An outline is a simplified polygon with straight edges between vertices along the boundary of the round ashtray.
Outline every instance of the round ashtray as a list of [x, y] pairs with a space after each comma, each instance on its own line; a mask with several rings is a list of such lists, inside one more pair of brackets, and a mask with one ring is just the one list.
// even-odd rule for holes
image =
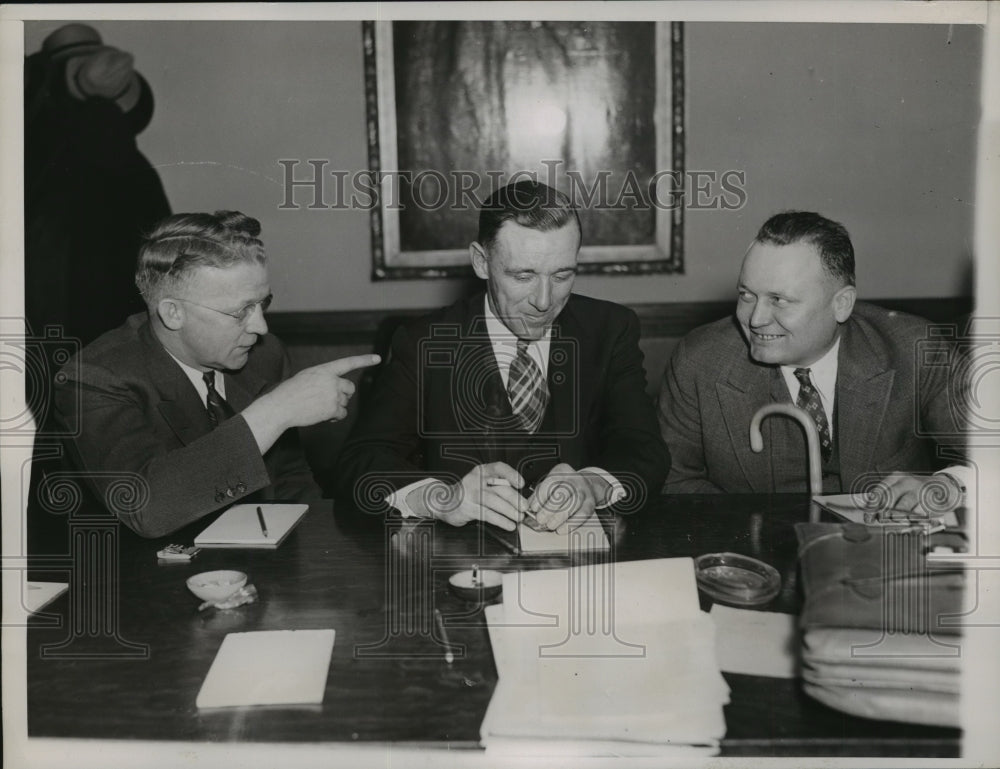
[[247, 575], [243, 572], [231, 570], [219, 570], [197, 574], [189, 578], [186, 582], [187, 586], [196, 596], [204, 601], [220, 602], [231, 596], [243, 587], [247, 581]]
[[774, 598], [780, 590], [781, 580], [779, 573], [772, 566], [753, 558], [733, 553], [712, 553], [695, 558], [695, 571], [698, 588], [711, 598], [719, 602], [739, 606], [753, 606], [766, 603]]
[[498, 571], [474, 569], [475, 570], [457, 572], [449, 577], [449, 585], [452, 591], [465, 600], [483, 602], [490, 600], [501, 592], [503, 573]]

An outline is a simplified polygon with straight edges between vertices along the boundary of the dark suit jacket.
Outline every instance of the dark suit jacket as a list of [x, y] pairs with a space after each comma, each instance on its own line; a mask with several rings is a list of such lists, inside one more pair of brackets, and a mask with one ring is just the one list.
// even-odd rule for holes
[[[749, 357], [747, 345], [733, 317], [697, 328], [679, 343], [666, 370], [659, 401], [661, 430], [674, 459], [665, 490], [680, 493], [809, 491], [805, 435], [799, 423], [782, 416], [771, 416], [762, 423], [765, 450], [758, 455], [749, 448], [749, 424], [756, 410], [767, 403], [792, 401], [779, 367], [758, 364]], [[848, 492], [856, 482], [898, 471], [924, 472], [940, 466], [934, 444], [951, 446], [953, 458], [960, 454], [963, 443], [949, 392], [947, 349], [927, 335], [926, 320], [859, 302], [842, 328], [835, 399], [836, 423], [834, 438], [839, 452], [841, 489]], [[944, 351], [944, 358], [927, 354], [932, 348]]]
[[533, 436], [517, 429], [483, 317], [484, 297], [482, 293], [400, 328], [393, 338], [390, 353], [342, 451], [337, 474], [338, 495], [365, 509], [379, 509], [386, 492], [428, 476], [455, 482], [479, 464], [502, 460], [521, 472], [530, 485], [562, 461], [577, 469], [595, 465], [615, 475], [627, 489], [629, 505], [640, 505], [648, 494], [658, 494], [669, 467], [669, 456], [656, 428], [655, 407], [646, 393], [637, 317], [631, 310], [612, 303], [573, 295], [554, 324], [547, 375], [550, 397], [541, 427]]
[[[63, 430], [76, 432], [69, 442], [70, 456], [104, 504], [135, 532], [148, 537], [161, 536], [262, 489], [262, 498], [316, 499], [320, 494], [299, 446], [296, 431], [289, 431], [262, 457], [246, 421], [238, 414], [212, 430], [205, 406], [188, 378], [155, 337], [144, 313], [131, 316], [124, 325], [101, 336], [64, 366], [56, 380], [56, 417]], [[288, 374], [287, 357], [278, 339], [268, 334], [255, 345], [243, 370], [225, 374], [226, 399], [238, 413]], [[114, 492], [114, 484], [124, 478], [136, 483], [136, 503]]]

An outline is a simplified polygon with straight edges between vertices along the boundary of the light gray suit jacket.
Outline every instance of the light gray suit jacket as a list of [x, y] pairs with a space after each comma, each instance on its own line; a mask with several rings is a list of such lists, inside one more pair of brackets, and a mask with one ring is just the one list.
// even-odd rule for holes
[[[779, 368], [753, 362], [735, 318], [727, 318], [698, 328], [678, 343], [664, 376], [659, 399], [660, 427], [673, 461], [664, 490], [669, 493], [742, 492], [768, 493], [808, 491], [807, 452], [804, 432], [798, 422], [780, 415], [769, 417], [762, 425], [765, 448], [759, 455], [750, 449], [749, 426], [754, 413], [765, 404], [792, 400]], [[963, 455], [964, 443], [953, 382], [948, 382], [954, 351], [947, 343], [927, 337], [927, 320], [858, 302], [851, 317], [843, 324], [837, 376], [835, 440], [839, 452], [841, 487], [845, 492], [867, 479], [897, 471], [927, 472]]]

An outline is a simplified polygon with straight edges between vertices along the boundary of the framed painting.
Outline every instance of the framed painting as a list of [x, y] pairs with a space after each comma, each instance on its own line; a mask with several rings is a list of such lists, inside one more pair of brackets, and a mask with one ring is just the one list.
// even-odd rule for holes
[[381, 21], [363, 23], [373, 244], [373, 280], [463, 276], [471, 274], [467, 246], [476, 236], [479, 204], [497, 187], [522, 178], [533, 178], [564, 191], [578, 208], [584, 233], [579, 265], [582, 273], [683, 272], [684, 112], [683, 24], [677, 22]]

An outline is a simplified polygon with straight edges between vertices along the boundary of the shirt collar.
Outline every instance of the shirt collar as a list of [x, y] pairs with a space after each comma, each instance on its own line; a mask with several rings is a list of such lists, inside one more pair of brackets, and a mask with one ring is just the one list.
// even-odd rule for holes
[[[179, 365], [181, 369], [194, 386], [204, 402], [206, 400], [208, 392], [207, 386], [203, 379], [204, 373], [194, 368], [180, 360], [164, 347], [166, 351], [175, 362]], [[225, 398], [225, 378], [222, 372], [216, 372], [215, 382], [215, 386], [221, 397]]]
[[[517, 336], [494, 314], [490, 306], [488, 294], [484, 294], [484, 314], [487, 330], [505, 386], [510, 363], [516, 353]], [[528, 345], [528, 352], [539, 366], [543, 376], [547, 376], [547, 370], [552, 331], [550, 326], [543, 337], [538, 340], [530, 341]]]
[[814, 385], [818, 390], [825, 405], [833, 403], [836, 390], [836, 384], [838, 368], [838, 356], [840, 341], [839, 335], [832, 347], [818, 360], [808, 367], [780, 366], [786, 382], [797, 382], [794, 377], [794, 369], [799, 368], [809, 368]]

